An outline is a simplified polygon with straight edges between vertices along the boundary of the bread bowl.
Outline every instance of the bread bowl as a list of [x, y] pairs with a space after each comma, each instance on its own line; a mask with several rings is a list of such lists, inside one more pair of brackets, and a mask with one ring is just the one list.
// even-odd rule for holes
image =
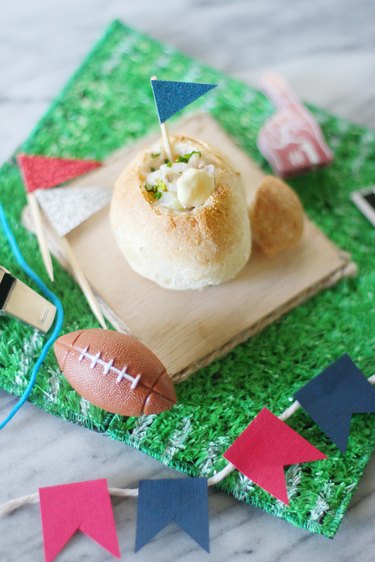
[[235, 277], [248, 261], [251, 250], [251, 231], [244, 190], [239, 172], [234, 169], [228, 158], [216, 148], [200, 140], [184, 135], [176, 135], [170, 139], [173, 151], [173, 162], [169, 162], [163, 148], [159, 143], [143, 151], [130, 163], [117, 180], [111, 202], [110, 217], [112, 230], [119, 248], [133, 270], [165, 288], [177, 290], [202, 289], [210, 285], [216, 285]]

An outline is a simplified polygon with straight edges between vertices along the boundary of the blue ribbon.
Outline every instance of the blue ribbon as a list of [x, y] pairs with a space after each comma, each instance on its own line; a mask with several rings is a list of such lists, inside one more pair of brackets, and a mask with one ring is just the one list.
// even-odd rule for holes
[[0, 429], [3, 429], [21, 408], [29, 397], [32, 390], [35, 384], [38, 373], [50, 349], [58, 337], [62, 327], [64, 318], [64, 312], [62, 304], [56, 295], [51, 291], [48, 288], [38, 276], [30, 267], [25, 260], [21, 252], [11, 229], [7, 221], [2, 205], [0, 203], [0, 222], [11, 249], [19, 265], [23, 270], [36, 284], [44, 294], [56, 307], [57, 311], [55, 325], [51, 335], [43, 347], [40, 355], [32, 370], [30, 380], [22, 396], [3, 421], [0, 422]]

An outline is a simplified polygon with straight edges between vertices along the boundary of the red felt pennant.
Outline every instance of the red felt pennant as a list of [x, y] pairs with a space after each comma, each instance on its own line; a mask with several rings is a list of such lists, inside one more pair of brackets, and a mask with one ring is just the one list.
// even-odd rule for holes
[[73, 179], [78, 176], [85, 174], [101, 166], [101, 162], [90, 160], [67, 159], [33, 155], [19, 154], [17, 159], [23, 175], [26, 191], [31, 192], [37, 189], [44, 189], [51, 188]]
[[43, 530], [45, 557], [46, 562], [52, 562], [61, 550], [78, 529], [91, 538], [116, 557], [120, 558], [120, 553], [112, 507], [106, 479], [96, 480], [48, 487], [39, 489], [40, 503]]
[[230, 462], [242, 473], [266, 491], [288, 505], [288, 497], [283, 467], [292, 464], [325, 459], [326, 456], [273, 414], [267, 408], [263, 409], [223, 455]]

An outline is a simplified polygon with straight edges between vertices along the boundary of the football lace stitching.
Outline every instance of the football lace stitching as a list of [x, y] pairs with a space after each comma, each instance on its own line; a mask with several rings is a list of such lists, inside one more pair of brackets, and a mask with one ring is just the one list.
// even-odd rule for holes
[[138, 383], [141, 378], [141, 373], [134, 377], [127, 372], [128, 365], [125, 365], [121, 370], [113, 366], [114, 360], [113, 358], [108, 361], [104, 361], [101, 357], [101, 351], [94, 355], [88, 352], [88, 346], [83, 349], [79, 348], [77, 349], [80, 353], [77, 361], [82, 362], [86, 358], [91, 361], [89, 368], [94, 369], [98, 365], [103, 366], [103, 374], [106, 375], [110, 372], [117, 374], [116, 383], [120, 383], [121, 381], [125, 379], [131, 382], [131, 390], [135, 389]]

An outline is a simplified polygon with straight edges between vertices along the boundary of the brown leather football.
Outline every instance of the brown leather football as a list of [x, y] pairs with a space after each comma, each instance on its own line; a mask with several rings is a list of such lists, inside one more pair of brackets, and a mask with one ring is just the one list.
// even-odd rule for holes
[[58, 338], [54, 345], [55, 354], [61, 370], [73, 388], [83, 397], [93, 404], [111, 413], [129, 416], [139, 416], [145, 414], [156, 414], [169, 409], [176, 403], [176, 396], [174, 386], [161, 361], [144, 345], [135, 338], [113, 331], [101, 329], [87, 329], [69, 333]]

